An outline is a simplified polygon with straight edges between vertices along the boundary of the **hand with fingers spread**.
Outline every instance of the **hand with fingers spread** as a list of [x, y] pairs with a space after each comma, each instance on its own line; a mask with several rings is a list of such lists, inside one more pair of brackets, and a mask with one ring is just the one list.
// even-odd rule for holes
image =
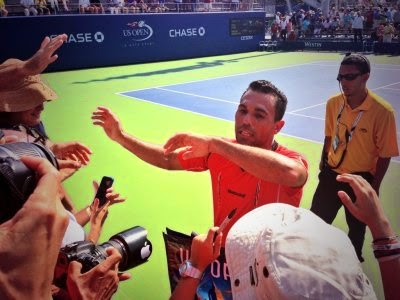
[[38, 177], [38, 182], [34, 191], [22, 207], [13, 218], [0, 225], [0, 299], [51, 299], [51, 283], [58, 254], [62, 239], [68, 224], [68, 216], [60, 201], [60, 177], [58, 172], [46, 159], [33, 157], [22, 157], [21, 160], [26, 166], [34, 171]]
[[29, 59], [25, 63], [24, 67], [26, 71], [27, 75], [34, 75], [42, 73], [47, 67], [50, 64], [57, 60], [58, 56], [57, 54], [54, 54], [56, 50], [60, 48], [64, 42], [66, 42], [68, 38], [66, 34], [61, 34], [53, 38], [45, 37], [41, 44], [41, 46], [37, 52]]
[[385, 214], [380, 201], [375, 191], [369, 183], [365, 179], [360, 176], [351, 174], [343, 174], [337, 176], [337, 181], [341, 182], [345, 182], [349, 184], [353, 190], [356, 198], [356, 202], [352, 202], [348, 194], [343, 191], [339, 191], [338, 195], [342, 202], [355, 217], [369, 227], [373, 235], [381, 235], [382, 226], [383, 226], [389, 222]]
[[395, 300], [399, 299], [400, 289], [398, 278], [395, 274], [399, 274], [400, 270], [400, 255], [399, 251], [400, 241], [392, 227], [384, 211], [378, 196], [372, 186], [364, 179], [360, 176], [351, 174], [343, 174], [336, 177], [338, 182], [347, 182], [353, 189], [356, 199], [353, 203], [348, 194], [343, 191], [339, 191], [338, 195], [343, 203], [354, 216], [356, 218], [367, 225], [371, 231], [373, 241], [372, 246], [374, 250], [374, 254], [378, 261], [384, 290], [385, 299], [390, 300]]
[[183, 156], [184, 159], [188, 159], [196, 157], [202, 157], [207, 156], [210, 152], [210, 144], [212, 140], [212, 137], [204, 135], [195, 134], [189, 133], [177, 133], [167, 141], [164, 146], [165, 152], [165, 156], [172, 152], [178, 149], [183, 148], [187, 149]]
[[23, 61], [18, 59], [10, 59], [1, 64], [0, 65], [0, 89], [5, 88], [9, 89], [17, 85], [27, 77], [37, 75], [43, 72], [48, 66], [50, 64], [57, 60], [58, 56], [55, 51], [60, 48], [67, 39], [67, 34], [62, 34], [53, 38], [45, 37], [38, 51], [31, 57], [27, 60]]
[[90, 156], [92, 153], [91, 149], [79, 142], [73, 141], [71, 142], [55, 143], [50, 146], [50, 148], [54, 154], [58, 159], [66, 160], [70, 160], [78, 162], [86, 166], [90, 160]]
[[[119, 193], [115, 192], [113, 187], [111, 187], [107, 189], [106, 194], [107, 201], [109, 202], [109, 206], [110, 206], [117, 203], [121, 203], [125, 201], [127, 199], [125, 198], [121, 198]], [[93, 186], [95, 194], [99, 187], [99, 183], [97, 181], [93, 181]]]
[[104, 300], [111, 299], [112, 295], [117, 291], [119, 281], [123, 281], [130, 278], [130, 274], [126, 273], [118, 274], [118, 265], [122, 257], [120, 253], [114, 248], [110, 248], [106, 250], [109, 256], [102, 262], [87, 272], [82, 274], [81, 272], [82, 266], [79, 262], [74, 261], [69, 264], [67, 280], [67, 287], [70, 298], [76, 300], [82, 300], [95, 299]]
[[68, 160], [58, 159], [57, 160], [61, 177], [62, 182], [63, 181], [67, 179], [77, 172], [82, 166], [82, 164], [78, 161], [72, 160], [66, 159]]
[[93, 124], [96, 125], [101, 126], [104, 130], [108, 137], [113, 140], [116, 141], [121, 137], [123, 133], [123, 129], [121, 123], [117, 117], [112, 111], [107, 108], [99, 106], [97, 109], [92, 115]]

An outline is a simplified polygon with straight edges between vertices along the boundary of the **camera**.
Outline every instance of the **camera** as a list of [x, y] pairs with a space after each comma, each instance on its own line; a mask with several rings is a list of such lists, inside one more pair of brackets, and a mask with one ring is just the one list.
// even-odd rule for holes
[[131, 228], [114, 235], [106, 242], [100, 245], [96, 245], [88, 241], [80, 241], [72, 243], [60, 249], [60, 250], [55, 270], [54, 282], [58, 287], [62, 288], [66, 286], [66, 280], [69, 262], [76, 261], [82, 263], [82, 273], [87, 272], [107, 258], [106, 248], [115, 248], [121, 254], [122, 258], [119, 264], [119, 271], [124, 271], [133, 268], [146, 262], [152, 253], [152, 244], [147, 238], [147, 230], [140, 226], [135, 226]]
[[37, 184], [37, 180], [35, 172], [28, 168], [19, 158], [24, 155], [46, 158], [51, 164], [58, 169], [58, 164], [54, 155], [50, 150], [39, 144], [23, 142], [14, 143], [4, 144], [0, 145], [0, 191], [1, 195], [0, 204], [0, 224], [12, 218], [23, 205], [35, 188]]

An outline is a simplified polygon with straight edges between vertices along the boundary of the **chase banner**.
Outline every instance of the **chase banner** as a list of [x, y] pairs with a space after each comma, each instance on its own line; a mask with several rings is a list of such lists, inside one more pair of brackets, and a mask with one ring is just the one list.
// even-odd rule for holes
[[58, 52], [59, 58], [56, 62], [49, 66], [49, 70], [60, 70], [139, 63], [207, 56], [254, 51], [258, 50], [258, 42], [264, 39], [265, 33], [265, 12], [246, 12], [238, 13], [228, 12], [224, 13], [139, 14], [115, 15], [76, 15], [42, 16], [0, 18], [0, 35], [2, 39], [0, 47], [0, 62], [12, 57], [22, 59], [30, 57], [39, 47], [44, 36], [53, 36], [63, 33], [68, 35], [67, 43]]

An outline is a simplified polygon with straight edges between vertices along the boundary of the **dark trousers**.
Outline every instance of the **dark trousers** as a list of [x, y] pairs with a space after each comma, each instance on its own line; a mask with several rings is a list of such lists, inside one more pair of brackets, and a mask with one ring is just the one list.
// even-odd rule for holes
[[[339, 210], [342, 206], [342, 202], [336, 193], [341, 190], [347, 193], [354, 203], [355, 199], [355, 196], [349, 184], [336, 181], [336, 178], [339, 174], [326, 167], [319, 173], [319, 182], [312, 201], [311, 211], [313, 212], [329, 224], [332, 224]], [[357, 219], [344, 207], [346, 220], [349, 230], [348, 235], [354, 247], [360, 262], [363, 262], [362, 251], [366, 229], [366, 225]], [[372, 174], [365, 172], [360, 173], [354, 173], [361, 176], [370, 183], [372, 182], [373, 178]]]
[[363, 38], [362, 29], [353, 29], [354, 35], [354, 42], [357, 42], [357, 36], [359, 39], [361, 43], [363, 40]]

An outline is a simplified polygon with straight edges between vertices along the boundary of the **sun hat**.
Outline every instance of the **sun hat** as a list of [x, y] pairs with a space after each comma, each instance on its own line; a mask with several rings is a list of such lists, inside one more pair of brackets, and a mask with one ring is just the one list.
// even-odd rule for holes
[[308, 210], [281, 203], [274, 203], [262, 206], [246, 214], [237, 221], [228, 233], [225, 246], [225, 251], [232, 289], [233, 299], [253, 300], [258, 299], [271, 299], [275, 300], [288, 299], [376, 299], [376, 295], [368, 278], [363, 272], [351, 242], [344, 232], [326, 223], [312, 212]]
[[[44, 102], [57, 99], [56, 93], [42, 81], [40, 75], [34, 75], [32, 76], [27, 76], [20, 80], [14, 83], [10, 83], [9, 87], [0, 90], [0, 111], [7, 112], [16, 112], [25, 111], [34, 108]], [[1, 65], [2, 68], [9, 65], [22, 63], [17, 59], [9, 59]]]

